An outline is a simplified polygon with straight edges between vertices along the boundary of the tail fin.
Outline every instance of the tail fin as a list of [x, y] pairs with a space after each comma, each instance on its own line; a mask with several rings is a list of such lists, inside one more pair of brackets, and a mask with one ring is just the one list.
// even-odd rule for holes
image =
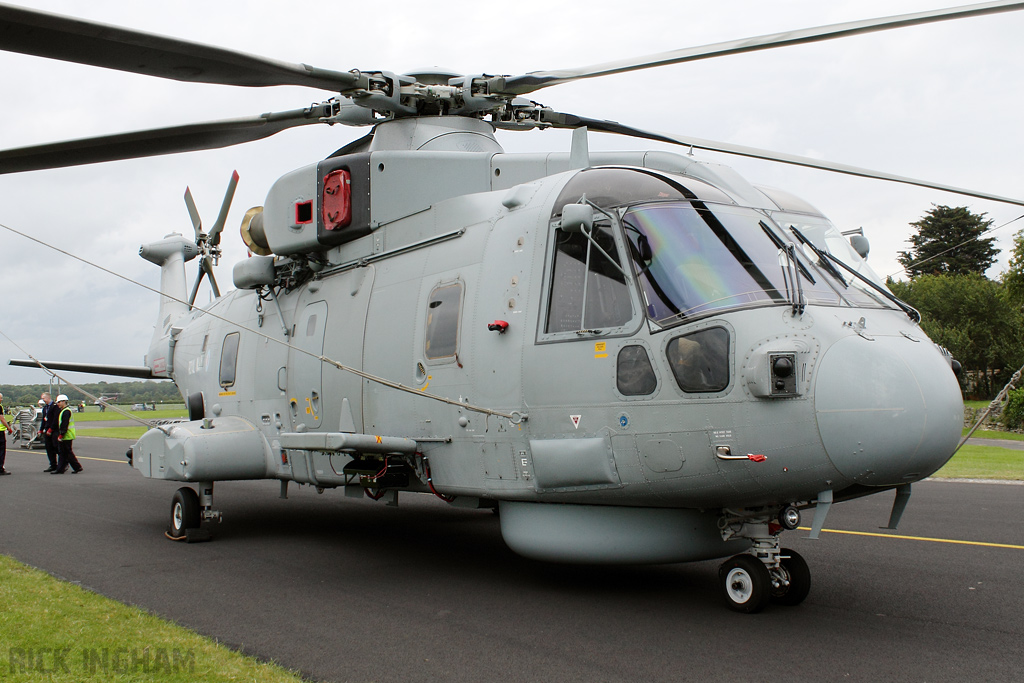
[[146, 365], [151, 368], [153, 376], [171, 378], [173, 371], [173, 344], [171, 331], [174, 323], [187, 314], [191, 308], [187, 302], [188, 294], [185, 275], [184, 263], [196, 257], [199, 253], [198, 245], [179, 234], [173, 234], [160, 241], [144, 245], [139, 249], [141, 257], [161, 267], [160, 290], [162, 294], [159, 309], [158, 319], [150, 345]]

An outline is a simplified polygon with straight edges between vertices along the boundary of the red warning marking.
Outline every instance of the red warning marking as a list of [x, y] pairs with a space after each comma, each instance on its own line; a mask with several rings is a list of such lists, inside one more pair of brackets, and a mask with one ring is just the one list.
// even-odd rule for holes
[[571, 415], [570, 418], [574, 426], [574, 428], [578, 429], [580, 421], [581, 421], [581, 415]]
[[382, 437], [378, 435], [378, 436], [374, 437], [376, 438], [376, 443], [378, 444], [382, 444]]
[[766, 456], [762, 454], [747, 454], [747, 458], [752, 461], [757, 463], [763, 462], [767, 460]]

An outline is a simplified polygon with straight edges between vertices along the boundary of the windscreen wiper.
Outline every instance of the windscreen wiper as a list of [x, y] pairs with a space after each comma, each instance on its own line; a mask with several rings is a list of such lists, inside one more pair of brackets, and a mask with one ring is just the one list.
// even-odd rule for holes
[[823, 268], [842, 283], [844, 287], [848, 287], [849, 285], [835, 266], [829, 260], [830, 254], [820, 249], [815, 245], [794, 226], [790, 224], [789, 228], [802, 243], [812, 250], [814, 254], [818, 257], [820, 263]]
[[[786, 244], [764, 221], [760, 221], [760, 225], [769, 238], [778, 249], [784, 251], [789, 251]], [[816, 281], [811, 273], [799, 259], [795, 259], [797, 266], [806, 279], [813, 285]]]
[[853, 276], [866, 284], [904, 311], [913, 322], [920, 323], [921, 319], [921, 314], [914, 308], [894, 295], [887, 289], [879, 285], [837, 258], [828, 252], [823, 252], [828, 259], [846, 270]]

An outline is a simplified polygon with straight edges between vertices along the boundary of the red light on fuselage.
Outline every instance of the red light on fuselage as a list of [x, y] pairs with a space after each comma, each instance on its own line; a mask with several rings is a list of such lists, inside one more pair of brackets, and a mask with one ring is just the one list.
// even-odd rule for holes
[[338, 230], [349, 225], [352, 217], [351, 194], [351, 178], [348, 170], [341, 169], [333, 171], [324, 178], [323, 189], [321, 204], [322, 216], [325, 230]]

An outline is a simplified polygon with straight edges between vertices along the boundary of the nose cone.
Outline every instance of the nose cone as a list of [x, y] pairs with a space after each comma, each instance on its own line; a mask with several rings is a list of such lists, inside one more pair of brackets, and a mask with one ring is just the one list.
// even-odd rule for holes
[[959, 440], [963, 419], [963, 404], [958, 384], [947, 362], [928, 340], [917, 342], [901, 337], [877, 337], [872, 341], [852, 335], [834, 344], [822, 358], [815, 382], [815, 408], [819, 431], [828, 456], [838, 471], [860, 484], [874, 486], [895, 485], [919, 480], [934, 472], [949, 459]]

